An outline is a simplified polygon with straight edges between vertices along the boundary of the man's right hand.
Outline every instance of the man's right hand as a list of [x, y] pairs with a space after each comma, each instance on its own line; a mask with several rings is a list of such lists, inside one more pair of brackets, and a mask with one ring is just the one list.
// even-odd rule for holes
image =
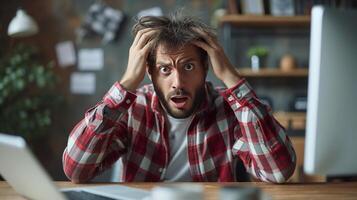
[[130, 91], [135, 91], [145, 77], [146, 70], [147, 64], [147, 58], [153, 43], [153, 37], [156, 32], [154, 29], [149, 28], [143, 29], [139, 31], [136, 35], [132, 45], [131, 46], [129, 52], [129, 56], [127, 68], [125, 73], [120, 82], [123, 87]]

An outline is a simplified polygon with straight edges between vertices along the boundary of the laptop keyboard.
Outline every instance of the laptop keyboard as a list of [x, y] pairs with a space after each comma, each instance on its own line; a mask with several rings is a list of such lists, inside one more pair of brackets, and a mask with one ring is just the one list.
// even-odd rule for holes
[[83, 191], [63, 191], [64, 194], [68, 200], [115, 200], [115, 199], [98, 195], [91, 193]]

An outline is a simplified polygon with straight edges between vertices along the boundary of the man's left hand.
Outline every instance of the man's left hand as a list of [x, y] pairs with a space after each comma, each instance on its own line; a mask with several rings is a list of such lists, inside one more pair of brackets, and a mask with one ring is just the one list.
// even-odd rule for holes
[[226, 86], [228, 88], [232, 87], [237, 84], [237, 83], [241, 78], [237, 69], [231, 64], [229, 60], [225, 54], [223, 49], [219, 43], [218, 44], [217, 38], [199, 29], [194, 30], [197, 31], [202, 37], [205, 41], [206, 42], [197, 40], [192, 42], [193, 44], [206, 51], [209, 57], [209, 59], [211, 63], [213, 71], [217, 78], [221, 80]]

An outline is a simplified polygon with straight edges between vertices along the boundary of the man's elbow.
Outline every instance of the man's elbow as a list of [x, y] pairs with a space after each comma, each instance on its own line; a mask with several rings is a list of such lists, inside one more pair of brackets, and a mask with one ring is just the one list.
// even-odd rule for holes
[[280, 162], [277, 162], [279, 166], [282, 166], [281, 169], [274, 173], [273, 174], [271, 182], [280, 184], [288, 181], [294, 173], [296, 166], [296, 155], [295, 151], [291, 145], [291, 149], [285, 156], [281, 156], [286, 159], [281, 159]]
[[289, 167], [283, 170], [278, 173], [276, 173], [267, 181], [274, 183], [279, 184], [287, 182], [291, 177], [293, 174], [295, 170], [295, 162], [292, 162]]
[[68, 179], [72, 182], [77, 184], [80, 183], [86, 183], [93, 177], [89, 176], [91, 174], [83, 173], [83, 170], [79, 170], [76, 166], [79, 164], [70, 163], [74, 161], [70, 159], [68, 155], [64, 154], [63, 159], [63, 169], [64, 173]]
[[90, 177], [84, 177], [79, 174], [74, 173], [73, 171], [67, 170], [66, 169], [64, 164], [64, 172], [67, 178], [73, 183], [78, 184], [82, 183], [86, 183], [90, 181]]

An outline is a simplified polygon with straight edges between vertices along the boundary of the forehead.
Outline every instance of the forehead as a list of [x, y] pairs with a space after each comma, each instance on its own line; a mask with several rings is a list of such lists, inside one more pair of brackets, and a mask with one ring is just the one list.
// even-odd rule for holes
[[182, 59], [195, 59], [200, 60], [200, 52], [198, 47], [194, 45], [190, 44], [187, 44], [183, 46], [180, 48], [171, 47], [168, 45], [163, 44], [159, 44], [156, 51], [156, 62], [163, 61], [170, 59], [171, 60], [178, 61]]

